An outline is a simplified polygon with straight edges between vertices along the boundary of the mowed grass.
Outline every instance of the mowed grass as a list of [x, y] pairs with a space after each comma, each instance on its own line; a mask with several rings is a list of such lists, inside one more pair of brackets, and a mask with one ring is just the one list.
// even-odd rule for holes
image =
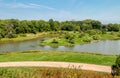
[[22, 52], [14, 52], [4, 53], [0, 53], [0, 62], [16, 61], [50, 61], [65, 62], [75, 62], [84, 63], [95, 64], [102, 65], [106, 65], [110, 66], [114, 64], [116, 59], [116, 55], [107, 55], [87, 53], [71, 52], [66, 52], [50, 51], [26, 51]]

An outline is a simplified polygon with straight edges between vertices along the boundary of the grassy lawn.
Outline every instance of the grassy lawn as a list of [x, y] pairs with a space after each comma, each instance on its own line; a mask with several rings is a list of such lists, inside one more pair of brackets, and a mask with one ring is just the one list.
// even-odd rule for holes
[[110, 55], [94, 54], [87, 53], [71, 52], [66, 52], [50, 51], [25, 51], [23, 52], [14, 52], [4, 53], [0, 53], [0, 62], [16, 61], [52, 61], [67, 62], [76, 62], [87, 63], [94, 64], [103, 65], [107, 65], [109, 66], [114, 64], [116, 57], [116, 55]]

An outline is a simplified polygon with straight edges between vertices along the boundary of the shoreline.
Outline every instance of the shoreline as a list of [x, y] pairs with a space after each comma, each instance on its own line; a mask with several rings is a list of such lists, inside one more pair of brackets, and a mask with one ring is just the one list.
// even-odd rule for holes
[[33, 33], [24, 34], [22, 34], [27, 36], [25, 37], [23, 37], [19, 36], [20, 34], [17, 35], [20, 37], [14, 38], [4, 38], [0, 40], [0, 44], [2, 44], [12, 42], [17, 42], [26, 41], [39, 38], [42, 38], [48, 35], [48, 33], [46, 32], [40, 32], [42, 33], [32, 34]]

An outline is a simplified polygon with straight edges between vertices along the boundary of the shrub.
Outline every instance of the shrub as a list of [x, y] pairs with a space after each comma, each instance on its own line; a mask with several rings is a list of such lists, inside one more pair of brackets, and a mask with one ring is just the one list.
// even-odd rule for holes
[[81, 32], [83, 33], [80, 33], [79, 38], [81, 38], [85, 36], [85, 33]]
[[72, 44], [74, 44], [74, 42], [75, 44], [74, 39], [69, 39], [68, 42]]
[[112, 31], [110, 33], [111, 35], [115, 35], [116, 33]]
[[58, 41], [57, 39], [53, 39], [52, 42], [52, 43], [56, 43], [57, 45]]
[[66, 33], [65, 35], [65, 39], [70, 39], [70, 40], [74, 39], [75, 35], [74, 34]]
[[0, 33], [0, 41], [2, 39], [2, 35]]
[[92, 36], [92, 39], [95, 40], [99, 40], [100, 38], [100, 36], [99, 35], [96, 35]]
[[116, 59], [115, 65], [112, 65], [112, 72], [111, 73], [113, 76], [116, 75], [120, 76], [120, 54]]
[[120, 33], [116, 36], [120, 37]]
[[103, 33], [99, 30], [89, 30], [86, 32], [90, 35], [100, 34]]
[[20, 34], [21, 37], [26, 37], [28, 35], [24, 34]]
[[106, 29], [102, 29], [102, 34], [106, 34], [107, 32], [107, 30]]
[[120, 75], [120, 55], [119, 55], [116, 60], [116, 64], [118, 71], [118, 75]]
[[87, 38], [82, 41], [86, 42], [91, 42], [91, 39], [89, 38]]
[[120, 55], [119, 55], [116, 60], [116, 65], [120, 67]]
[[6, 35], [6, 38], [16, 38], [18, 36], [15, 34], [10, 34]]

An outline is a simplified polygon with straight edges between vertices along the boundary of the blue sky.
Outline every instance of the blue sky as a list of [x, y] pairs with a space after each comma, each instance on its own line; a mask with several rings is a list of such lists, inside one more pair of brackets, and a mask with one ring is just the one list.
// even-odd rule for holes
[[77, 20], [92, 19], [99, 20], [103, 22], [104, 23], [120, 23], [120, 0], [0, 0], [0, 19], [8, 19], [15, 18], [23, 20], [29, 20], [34, 19], [36, 20], [40, 19], [47, 20], [51, 18], [55, 19], [56, 20], [62, 21], [67, 20]]

